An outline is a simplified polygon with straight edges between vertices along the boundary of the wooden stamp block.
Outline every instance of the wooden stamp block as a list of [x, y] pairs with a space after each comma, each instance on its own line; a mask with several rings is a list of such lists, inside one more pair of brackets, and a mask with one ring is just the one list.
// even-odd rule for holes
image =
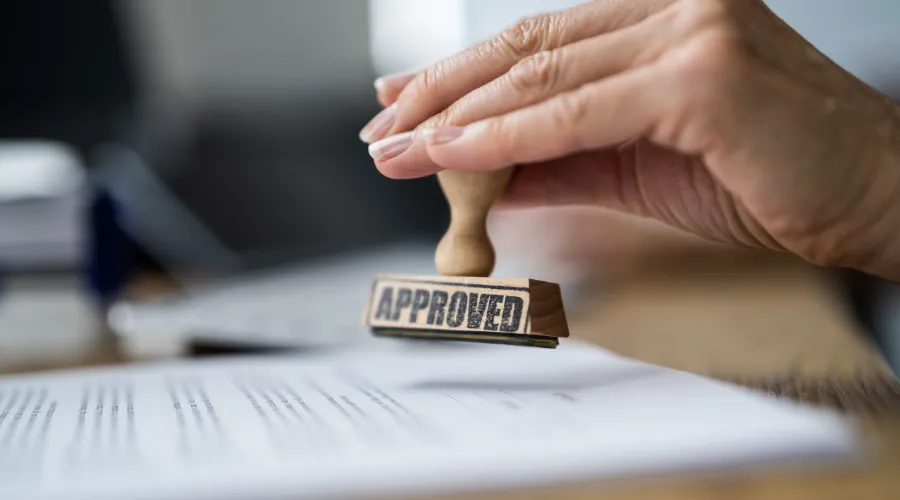
[[486, 219], [493, 202], [503, 193], [513, 174], [513, 167], [488, 172], [479, 172], [444, 170], [436, 175], [450, 206], [450, 226], [436, 247], [435, 263], [440, 276], [378, 275], [365, 310], [363, 322], [371, 327], [375, 335], [414, 338], [457, 340], [554, 348], [558, 345], [558, 339], [569, 335], [560, 289], [557, 284], [529, 279], [489, 278], [495, 264], [495, 252], [486, 229]]
[[538, 280], [474, 277], [404, 275], [377, 275], [368, 303], [365, 308], [363, 323], [371, 327], [374, 335], [396, 337], [459, 340], [556, 348], [559, 338], [568, 337], [569, 333], [560, 290], [557, 284]]

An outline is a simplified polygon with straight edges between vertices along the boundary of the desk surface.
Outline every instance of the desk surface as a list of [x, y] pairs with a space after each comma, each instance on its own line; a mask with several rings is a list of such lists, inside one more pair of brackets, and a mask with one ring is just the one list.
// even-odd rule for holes
[[[834, 404], [863, 417], [867, 436], [875, 446], [873, 462], [848, 468], [820, 467], [737, 470], [713, 477], [687, 476], [610, 481], [497, 493], [451, 496], [460, 499], [553, 498], [578, 499], [584, 498], [631, 499], [682, 499], [730, 498], [750, 499], [897, 498], [900, 493], [900, 403], [900, 392], [889, 369], [852, 320], [836, 289], [824, 273], [792, 260], [773, 256], [755, 257], [731, 253], [666, 264], [607, 284], [580, 304], [567, 304], [572, 334], [625, 355], [666, 366], [805, 397], [812, 404]], [[0, 359], [0, 372], [16, 372], [103, 363], [128, 362], [97, 323], [93, 332], [80, 329], [64, 342], [50, 343], [40, 356], [18, 356], [8, 351]], [[85, 314], [84, 307], [68, 307], [69, 314]], [[877, 396], [877, 404], [864, 404], [865, 395]]]
[[[655, 499], [743, 499], [786, 500], [846, 498], [900, 499], [900, 395], [892, 373], [853, 319], [834, 282], [823, 272], [789, 259], [763, 257], [759, 259], [728, 255], [705, 258], [702, 263], [674, 263], [615, 284], [578, 308], [571, 324], [573, 333], [619, 353], [654, 363], [766, 389], [779, 390], [815, 404], [837, 406], [860, 417], [874, 454], [873, 462], [857, 467], [748, 468], [711, 477], [687, 476], [598, 482], [515, 492], [451, 497], [491, 500], [553, 498], [582, 499], [602, 497], [610, 500]], [[843, 391], [862, 384], [867, 392], [882, 391], [879, 404], [867, 405]]]

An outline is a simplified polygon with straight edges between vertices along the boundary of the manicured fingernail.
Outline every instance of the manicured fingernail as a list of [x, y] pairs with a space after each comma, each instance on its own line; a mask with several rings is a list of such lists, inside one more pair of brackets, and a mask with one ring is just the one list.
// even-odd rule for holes
[[464, 130], [464, 127], [452, 126], [439, 126], [439, 127], [427, 129], [423, 131], [423, 136], [428, 143], [438, 145], [445, 144], [454, 140], [461, 136]]
[[371, 144], [368, 149], [371, 156], [378, 161], [383, 161], [391, 159], [399, 155], [408, 149], [413, 142], [414, 131], [404, 133], [395, 135]]
[[388, 133], [395, 123], [396, 117], [396, 103], [389, 106], [376, 115], [361, 131], [359, 136], [362, 141], [368, 143], [382, 139]]
[[399, 90], [406, 86], [415, 76], [418, 72], [412, 71], [413, 72], [399, 73], [385, 76], [378, 78], [374, 81], [374, 84], [376, 91], [381, 92], [387, 88], [391, 87]]

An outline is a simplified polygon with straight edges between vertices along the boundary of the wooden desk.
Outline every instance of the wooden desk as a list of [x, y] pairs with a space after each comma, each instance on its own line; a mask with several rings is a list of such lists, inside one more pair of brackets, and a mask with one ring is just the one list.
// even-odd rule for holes
[[[855, 325], [835, 289], [825, 274], [787, 258], [730, 254], [711, 254], [700, 259], [664, 263], [639, 275], [608, 283], [581, 304], [567, 304], [573, 336], [586, 339], [619, 353], [666, 366], [757, 386], [769, 386], [828, 404], [837, 404], [864, 417], [867, 438], [875, 445], [873, 462], [860, 467], [833, 467], [757, 468], [737, 470], [709, 477], [691, 476], [623, 480], [474, 495], [455, 495], [448, 498], [502, 500], [515, 498], [614, 499], [802, 499], [853, 498], [877, 499], [900, 498], [900, 420], [897, 416], [899, 393], [889, 370]], [[75, 365], [128, 362], [104, 336], [83, 340], [93, 348], [88, 355], [76, 354], [63, 363], [58, 355], [50, 362], [32, 359], [0, 365], [0, 371], [23, 371]], [[840, 393], [853, 379], [865, 382], [862, 391], [882, 390], [878, 405], [862, 405]], [[807, 390], [829, 380], [836, 382], [820, 393]]]
[[[776, 256], [749, 257], [738, 254], [710, 255], [701, 262], [673, 262], [598, 291], [597, 299], [583, 303], [574, 312], [571, 327], [574, 335], [625, 355], [662, 365], [757, 387], [773, 388], [812, 403], [838, 407], [863, 419], [865, 437], [872, 446], [873, 462], [859, 467], [756, 467], [708, 476], [699, 475], [610, 481], [500, 493], [452, 496], [447, 498], [496, 500], [517, 499], [574, 499], [603, 498], [607, 500], [756, 499], [772, 500], [833, 499], [900, 499], [900, 395], [893, 374], [855, 323], [828, 275], [808, 266]], [[862, 382], [870, 393], [876, 388], [885, 391], [877, 404], [865, 405], [839, 393], [854, 382]]]

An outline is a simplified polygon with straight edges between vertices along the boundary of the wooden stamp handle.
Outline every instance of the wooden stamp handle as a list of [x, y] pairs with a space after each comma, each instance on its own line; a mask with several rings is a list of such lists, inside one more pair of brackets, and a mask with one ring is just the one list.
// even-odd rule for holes
[[487, 232], [487, 216], [496, 198], [502, 194], [509, 182], [513, 171], [511, 167], [492, 172], [443, 171], [437, 174], [439, 182], [450, 206], [451, 222], [447, 231], [437, 246], [435, 258], [438, 272], [446, 276], [488, 277], [492, 273], [495, 263], [495, 250]]

